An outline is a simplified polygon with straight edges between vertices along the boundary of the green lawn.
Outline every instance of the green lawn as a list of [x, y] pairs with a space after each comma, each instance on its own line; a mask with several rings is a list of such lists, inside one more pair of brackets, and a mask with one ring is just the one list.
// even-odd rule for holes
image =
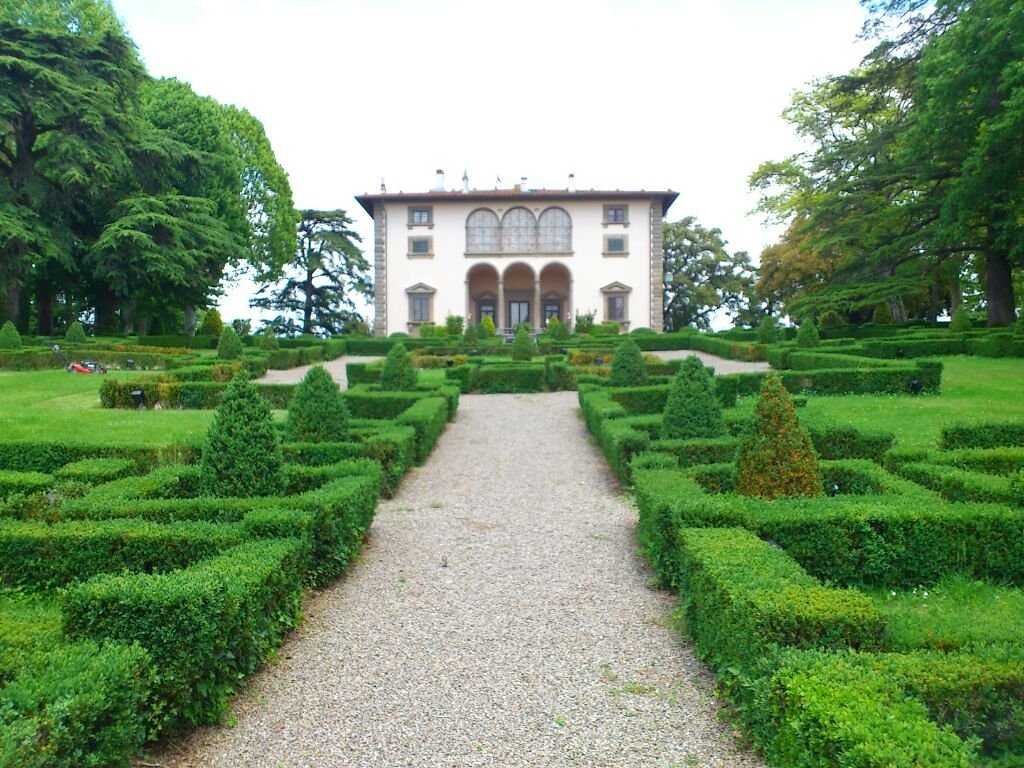
[[[153, 446], [180, 442], [194, 435], [204, 434], [212, 417], [212, 411], [144, 411], [101, 409], [99, 397], [101, 375], [71, 374], [61, 369], [29, 372], [0, 372], [0, 439], [9, 440], [39, 439], [59, 439], [105, 445]], [[105, 376], [126, 378], [144, 375], [137, 372], [110, 372]]]
[[[806, 407], [799, 412], [801, 420], [811, 423], [826, 421], [869, 429], [893, 431], [897, 438], [897, 446], [904, 448], [935, 448], [943, 425], [967, 421], [1024, 420], [1024, 359], [1016, 358], [997, 359], [960, 356], [938, 358], [944, 363], [940, 395], [863, 395], [810, 397]], [[756, 398], [745, 398], [736, 408], [753, 410]]]

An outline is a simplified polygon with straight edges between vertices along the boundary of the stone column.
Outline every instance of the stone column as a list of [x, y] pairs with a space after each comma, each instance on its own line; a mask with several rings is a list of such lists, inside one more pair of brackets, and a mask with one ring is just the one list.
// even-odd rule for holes
[[505, 303], [504, 284], [503, 279], [499, 277], [497, 285], [497, 326], [499, 330], [506, 327], [506, 312]]
[[534, 280], [533, 303], [533, 326], [536, 332], [540, 332], [544, 330], [543, 319], [543, 309], [541, 305], [541, 289], [539, 276]]
[[564, 322], [570, 333], [573, 331], [574, 317], [573, 297], [574, 293], [574, 280], [570, 273], [568, 289], [568, 294], [566, 302]]
[[663, 274], [664, 268], [662, 199], [656, 199], [651, 203], [650, 218], [650, 302], [649, 327], [660, 333], [664, 330]]
[[469, 326], [472, 322], [472, 304], [470, 292], [470, 283], [467, 275], [465, 282], [465, 303], [464, 324], [464, 328], [468, 329]]
[[[386, 213], [383, 202], [378, 201], [374, 210], [374, 321], [373, 330], [374, 336], [382, 337], [387, 335], [388, 331], [387, 304], [387, 251], [386, 247], [387, 239], [387, 226]], [[407, 330], [403, 328], [394, 330]]]

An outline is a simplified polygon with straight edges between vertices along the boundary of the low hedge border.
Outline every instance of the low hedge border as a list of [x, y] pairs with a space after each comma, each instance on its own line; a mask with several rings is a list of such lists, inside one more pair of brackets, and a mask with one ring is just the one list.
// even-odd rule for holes
[[132, 474], [136, 469], [136, 463], [133, 459], [125, 458], [89, 458], [69, 463], [55, 470], [54, 477], [60, 480], [67, 480], [94, 484], [119, 479]]
[[[122, 380], [110, 378], [104, 379], [100, 391], [101, 406], [105, 408], [138, 408], [137, 403], [131, 392], [140, 391], [143, 395], [143, 406], [148, 409], [157, 408], [208, 409], [217, 408], [229, 382], [213, 381], [179, 381], [163, 376], [151, 376], [143, 378]], [[275, 409], [286, 409], [296, 387], [292, 384], [273, 384], [254, 382], [259, 394]]]
[[0, 441], [0, 468], [21, 471], [33, 471], [51, 473], [66, 465], [83, 459], [100, 458], [124, 458], [134, 460], [141, 472], [166, 463], [190, 463], [198, 458], [200, 449], [199, 444], [169, 444], [161, 446], [123, 446], [74, 442], [47, 439], [36, 440]]
[[246, 543], [189, 568], [165, 574], [101, 575], [69, 590], [64, 597], [64, 632], [73, 639], [137, 643], [148, 651], [159, 674], [153, 688], [152, 720], [148, 736], [153, 738], [184, 725], [218, 722], [241, 678], [254, 671], [298, 619], [302, 589], [301, 564], [306, 556], [302, 542], [296, 539], [273, 539]]
[[941, 428], [940, 447], [944, 449], [1016, 447], [1024, 447], [1024, 422], [987, 422], [949, 425]]
[[1012, 484], [1009, 477], [980, 473], [941, 464], [921, 462], [910, 462], [900, 465], [897, 471], [901, 476], [937, 492], [948, 500], [956, 502], [992, 502], [1024, 506], [1024, 493]]
[[27, 494], [45, 490], [54, 484], [54, 479], [52, 475], [40, 472], [30, 471], [0, 470], [0, 501], [10, 495], [17, 493]]

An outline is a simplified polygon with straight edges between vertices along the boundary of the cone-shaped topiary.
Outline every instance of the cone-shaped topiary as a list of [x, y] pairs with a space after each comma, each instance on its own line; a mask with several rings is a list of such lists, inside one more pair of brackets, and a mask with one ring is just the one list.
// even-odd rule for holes
[[417, 383], [417, 374], [412, 362], [411, 357], [402, 343], [396, 343], [389, 352], [385, 361], [381, 376], [381, 389], [389, 391], [406, 391], [415, 390]]
[[611, 373], [609, 381], [611, 386], [642, 386], [646, 381], [646, 370], [642, 352], [634, 340], [628, 338], [617, 346], [614, 353], [611, 366]]
[[843, 325], [845, 322], [844, 317], [834, 310], [827, 310], [820, 316], [820, 326], [822, 329], [833, 328]]
[[464, 342], [468, 345], [474, 345], [478, 343], [479, 339], [479, 330], [476, 324], [471, 322], [467, 324], [464, 336]]
[[876, 324], [893, 324], [893, 318], [891, 309], [888, 303], [883, 302], [875, 306], [872, 317], [872, 322]]
[[289, 404], [286, 431], [289, 440], [300, 442], [338, 442], [344, 439], [347, 431], [349, 412], [340, 389], [323, 366], [318, 365], [311, 368], [296, 388]]
[[214, 496], [262, 496], [280, 494], [282, 487], [281, 469], [283, 461], [278, 433], [273, 427], [269, 405], [260, 395], [245, 373], [239, 373], [231, 382], [225, 392], [208, 432], [201, 459], [203, 491]]
[[463, 316], [453, 315], [446, 316], [445, 325], [446, 335], [453, 336], [461, 336], [463, 333], [464, 320]]
[[820, 336], [817, 328], [812, 319], [806, 318], [800, 325], [797, 331], [796, 338], [796, 346], [799, 348], [810, 348], [820, 346]]
[[778, 330], [774, 319], [770, 316], [765, 316], [762, 320], [758, 328], [758, 342], [761, 344], [772, 344], [778, 342]]
[[7, 320], [0, 329], [0, 349], [11, 350], [18, 350], [22, 349], [23, 344], [21, 336], [12, 321]]
[[971, 326], [970, 318], [967, 312], [962, 308], [958, 308], [952, 315], [948, 328], [951, 333], [962, 333], [970, 330]]
[[232, 360], [236, 359], [241, 355], [243, 348], [242, 342], [235, 331], [231, 326], [225, 326], [222, 331], [218, 342], [217, 351], [218, 358], [225, 360]]
[[277, 351], [280, 347], [279, 342], [276, 336], [270, 328], [267, 328], [264, 332], [259, 335], [258, 342], [258, 348], [265, 351]]
[[671, 383], [666, 403], [660, 437], [664, 439], [688, 439], [702, 437], [715, 437], [724, 435], [727, 431], [722, 415], [721, 405], [715, 393], [713, 378], [698, 357], [691, 355], [683, 361]]
[[528, 362], [532, 360], [533, 350], [533, 342], [531, 341], [529, 331], [524, 327], [520, 327], [516, 332], [512, 346], [512, 360], [517, 361], [524, 361]]
[[772, 499], [780, 497], [817, 496], [824, 492], [816, 453], [806, 432], [799, 423], [791, 399], [779, 376], [771, 375], [764, 380], [755, 414], [755, 430], [742, 443], [737, 454], [736, 491], [744, 495]]
[[198, 332], [200, 335], [219, 336], [223, 330], [224, 326], [221, 316], [217, 308], [210, 308], [205, 313]]
[[81, 322], [74, 320], [65, 332], [64, 339], [65, 343], [70, 344], [81, 344], [87, 342], [87, 337]]
[[484, 333], [484, 338], [490, 338], [494, 337], [496, 333], [496, 329], [494, 321], [492, 317], [486, 314], [481, 321], [481, 328]]

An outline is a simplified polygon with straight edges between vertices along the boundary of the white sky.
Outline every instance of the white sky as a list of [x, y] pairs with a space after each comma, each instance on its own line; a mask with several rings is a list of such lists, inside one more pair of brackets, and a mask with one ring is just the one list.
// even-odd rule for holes
[[[499, 175], [506, 186], [526, 176], [530, 187], [565, 188], [568, 172], [575, 172], [578, 188], [671, 189], [681, 193], [667, 218], [695, 215], [702, 225], [720, 227], [731, 251], [746, 250], [755, 257], [780, 234], [762, 226], [746, 181], [761, 161], [782, 158], [797, 148], [796, 138], [780, 116], [794, 91], [814, 78], [851, 69], [868, 49], [856, 36], [865, 17], [856, 0], [524, 0], [501, 3], [477, 0], [113, 0], [151, 74], [187, 80], [198, 93], [249, 109], [264, 125], [280, 163], [289, 174], [297, 208], [345, 208], [353, 217], [372, 261], [372, 222], [352, 196], [377, 191], [383, 177], [390, 192], [429, 190], [437, 168], [445, 169], [449, 187], [458, 187], [465, 169], [474, 188], [493, 188]], [[246, 305], [252, 287], [242, 282], [220, 301], [226, 319], [257, 315]]]

